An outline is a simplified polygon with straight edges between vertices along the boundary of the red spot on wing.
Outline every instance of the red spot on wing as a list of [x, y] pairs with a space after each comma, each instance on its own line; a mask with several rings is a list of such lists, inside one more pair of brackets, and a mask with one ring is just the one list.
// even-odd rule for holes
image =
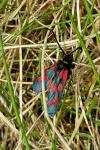
[[37, 78], [37, 79], [39, 83], [42, 79], [41, 76], [40, 76]]
[[56, 93], [57, 91], [57, 87], [56, 86], [52, 88], [52, 92]]
[[47, 106], [50, 107], [53, 105], [57, 105], [59, 101], [59, 100], [56, 96], [53, 100], [53, 101], [47, 103]]
[[58, 92], [61, 92], [63, 89], [63, 85], [61, 83], [59, 84], [57, 90], [58, 88]]
[[53, 70], [56, 69], [57, 65], [56, 63], [51, 66]]
[[64, 70], [61, 70], [59, 74], [59, 77], [62, 78], [63, 76], [63, 74]]
[[63, 81], [65, 85], [68, 78], [69, 73], [68, 70], [64, 70], [63, 75]]
[[50, 82], [48, 86], [49, 89], [52, 85], [53, 83], [53, 80], [50, 80]]
[[[38, 82], [42, 81], [42, 77], [40, 75], [37, 79]], [[49, 76], [45, 75], [45, 81], [48, 81], [48, 77]]]
[[53, 104], [52, 100], [51, 102], [48, 102], [47, 105], [49, 107], [51, 107]]
[[59, 101], [57, 97], [55, 97], [53, 101], [53, 104], [56, 105], [57, 105]]

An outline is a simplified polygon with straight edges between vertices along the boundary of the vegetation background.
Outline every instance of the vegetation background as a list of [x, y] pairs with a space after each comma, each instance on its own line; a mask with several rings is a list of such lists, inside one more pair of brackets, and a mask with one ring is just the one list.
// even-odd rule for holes
[[[100, 1], [98, 0], [61, 0], [0, 0], [0, 150], [17, 150], [21, 149], [50, 150], [76, 150], [100, 150]], [[53, 35], [48, 29], [52, 28], [55, 33], [56, 37], [66, 54], [79, 46], [82, 46], [82, 52], [77, 51], [74, 55], [75, 65], [72, 75], [67, 83], [66, 88], [65, 86], [63, 97], [60, 104], [59, 110], [54, 118], [49, 118], [46, 109], [46, 100], [44, 92], [37, 95], [32, 91], [32, 83], [38, 73], [43, 73], [44, 68], [48, 68], [52, 64], [59, 59], [63, 59], [63, 55], [58, 46]]]

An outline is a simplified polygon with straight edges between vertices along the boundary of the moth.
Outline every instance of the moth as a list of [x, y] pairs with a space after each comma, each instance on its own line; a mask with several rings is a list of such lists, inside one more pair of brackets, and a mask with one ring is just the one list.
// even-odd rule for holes
[[[64, 58], [61, 60], [57, 60], [59, 61], [55, 63], [49, 67], [50, 68], [44, 70], [44, 78], [45, 90], [48, 90], [47, 103], [47, 107], [48, 113], [50, 117], [55, 117], [53, 116], [57, 113], [58, 107], [58, 106], [63, 95], [63, 91], [66, 84], [71, 74], [72, 70], [75, 66], [73, 63], [73, 52], [74, 52], [79, 49], [82, 49], [79, 47], [70, 53], [68, 54], [67, 55], [61, 47], [58, 41], [57, 40], [55, 35], [53, 31], [52, 31], [58, 45], [62, 51], [64, 55]], [[33, 82], [33, 86], [32, 87], [33, 91], [37, 94], [41, 92], [42, 90], [42, 79], [40, 74]]]

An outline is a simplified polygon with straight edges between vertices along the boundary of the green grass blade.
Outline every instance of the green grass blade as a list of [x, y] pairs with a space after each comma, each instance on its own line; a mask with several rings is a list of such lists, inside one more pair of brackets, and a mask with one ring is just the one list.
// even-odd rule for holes
[[0, 54], [2, 57], [3, 62], [4, 66], [4, 70], [5, 72], [8, 85], [8, 87], [9, 91], [12, 104], [14, 110], [16, 115], [16, 119], [20, 129], [23, 139], [23, 143], [25, 143], [27, 150], [30, 150], [30, 147], [26, 136], [25, 131], [24, 125], [21, 121], [18, 110], [16, 103], [16, 99], [14, 95], [14, 92], [13, 87], [11, 82], [11, 78], [9, 73], [8, 64], [7, 65], [5, 54], [3, 48], [3, 42], [2, 37], [0, 32]]
[[90, 64], [93, 71], [96, 77], [96, 79], [100, 85], [100, 78], [98, 74], [97, 70], [94, 63], [93, 62], [89, 54], [88, 50], [85, 45], [83, 38], [76, 25], [74, 20], [74, 16], [71, 16], [68, 12], [69, 15], [74, 28], [74, 30], [76, 33], [79, 39], [81, 47], [83, 48], [89, 62], [89, 64]]

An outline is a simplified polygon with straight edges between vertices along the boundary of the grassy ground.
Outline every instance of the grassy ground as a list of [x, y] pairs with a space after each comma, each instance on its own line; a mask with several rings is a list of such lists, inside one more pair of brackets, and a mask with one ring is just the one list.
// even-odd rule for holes
[[[0, 150], [18, 150], [22, 149], [49, 150], [72, 150], [100, 150], [100, 1], [98, 0], [69, 1], [65, 0], [63, 1], [49, 0], [45, 1], [31, 0], [30, 1], [26, 0], [0, 0]], [[40, 94], [35, 94], [32, 90], [32, 83], [37, 74], [41, 73], [43, 78], [44, 68], [48, 68], [52, 64], [59, 59], [63, 59], [63, 55], [57, 44], [53, 35], [48, 29], [53, 28], [56, 37], [66, 54], [79, 46], [82, 47], [82, 52], [78, 51], [74, 53], [74, 62], [75, 66], [63, 92], [63, 96], [57, 113], [54, 118], [49, 118], [46, 108], [46, 99], [44, 90]]]

